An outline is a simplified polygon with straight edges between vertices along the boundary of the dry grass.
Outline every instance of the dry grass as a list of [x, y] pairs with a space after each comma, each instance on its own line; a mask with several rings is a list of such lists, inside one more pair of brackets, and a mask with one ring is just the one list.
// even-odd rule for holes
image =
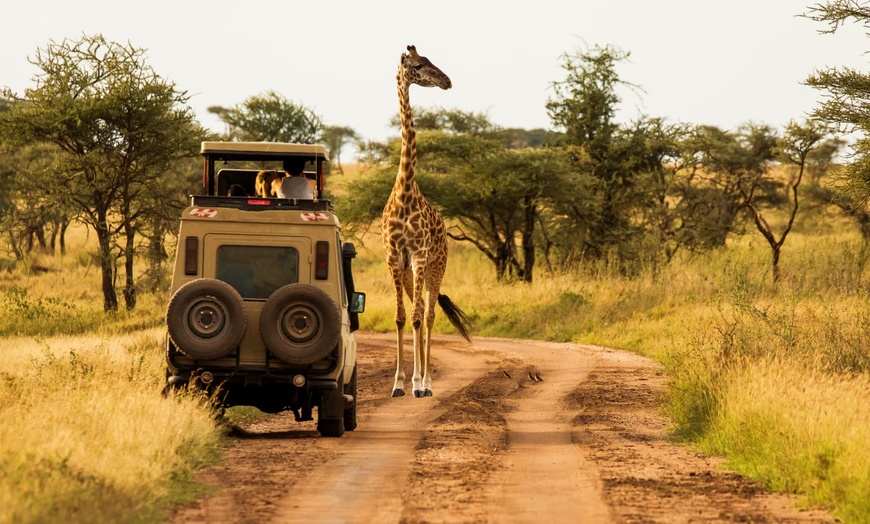
[[801, 360], [778, 356], [757, 360], [735, 368], [724, 384], [718, 409], [703, 443], [705, 449], [731, 457], [732, 466], [780, 491], [806, 493], [810, 503], [833, 505], [847, 522], [865, 522], [870, 514], [870, 486], [867, 482], [870, 460], [867, 450], [870, 443], [870, 413], [866, 408], [870, 395], [870, 378], [866, 375], [833, 375], [805, 365]]
[[44, 339], [6, 338], [0, 377], [0, 483], [0, 522], [126, 522], [159, 520], [160, 506], [172, 497], [178, 481], [188, 476], [200, 465], [214, 456], [221, 436], [203, 400], [193, 395], [165, 398], [161, 395], [163, 371], [161, 335], [157, 329], [126, 336], [49, 337]]
[[[183, 483], [198, 466], [215, 457], [221, 437], [206, 400], [194, 396], [162, 397], [164, 370], [162, 328], [162, 312], [166, 295], [142, 294], [138, 310], [107, 315], [103, 312], [98, 270], [91, 255], [92, 240], [82, 229], [70, 233], [68, 256], [37, 256], [0, 275], [0, 334], [3, 342], [0, 363], [0, 522], [152, 522], [161, 520], [160, 507], [190, 489]], [[49, 268], [49, 272], [32, 272], [34, 265]]]

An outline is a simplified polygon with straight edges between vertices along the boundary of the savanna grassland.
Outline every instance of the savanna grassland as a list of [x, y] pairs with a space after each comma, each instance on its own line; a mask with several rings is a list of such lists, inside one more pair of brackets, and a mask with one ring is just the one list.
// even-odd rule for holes
[[[870, 365], [867, 335], [870, 250], [849, 220], [816, 208], [801, 216], [783, 250], [781, 281], [772, 284], [769, 247], [757, 233], [733, 238], [725, 248], [698, 255], [680, 254], [669, 264], [628, 279], [604, 263], [555, 274], [540, 266], [532, 283], [496, 283], [492, 264], [469, 245], [453, 243], [443, 289], [473, 319], [473, 335], [527, 338], [599, 344], [638, 352], [664, 363], [671, 379], [667, 410], [673, 420], [673, 436], [708, 453], [727, 456], [729, 466], [778, 490], [803, 493], [808, 504], [826, 505], [847, 522], [866, 522], [870, 517]], [[31, 264], [21, 264], [0, 274], [0, 333], [3, 337], [3, 358], [0, 362], [0, 522], [156, 522], [167, 503], [196, 494], [191, 474], [219, 455], [222, 436], [205, 399], [191, 395], [163, 398], [162, 318], [166, 292], [143, 293], [134, 313], [103, 314], [98, 272], [91, 259], [92, 239], [75, 230], [66, 257], [39, 256], [35, 262], [52, 270], [33, 272]], [[356, 287], [368, 294], [367, 311], [361, 318], [364, 331], [393, 330], [393, 296], [376, 227], [357, 240]], [[347, 175], [333, 175], [331, 183], [337, 188], [356, 171], [350, 168]], [[443, 315], [438, 314], [437, 331], [453, 332]]]
[[[169, 501], [191, 496], [195, 489], [187, 481], [195, 470], [217, 457], [222, 435], [208, 408], [207, 400], [191, 394], [165, 399], [162, 394], [164, 371], [161, 349], [163, 339], [161, 311], [165, 296], [145, 294], [138, 310], [109, 315], [103, 314], [98, 272], [87, 255], [90, 243], [79, 229], [70, 235], [71, 252], [65, 257], [39, 257], [20, 267], [0, 274], [0, 300], [3, 355], [0, 372], [0, 522], [159, 522], [161, 507]], [[33, 273], [33, 266], [51, 269]]]

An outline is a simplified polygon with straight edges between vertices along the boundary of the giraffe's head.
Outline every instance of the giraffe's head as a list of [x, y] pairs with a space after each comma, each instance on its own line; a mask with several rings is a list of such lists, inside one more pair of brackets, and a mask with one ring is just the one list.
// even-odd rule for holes
[[450, 78], [426, 58], [417, 53], [415, 46], [409, 45], [407, 47], [408, 53], [402, 53], [400, 73], [409, 84], [415, 84], [427, 87], [432, 87], [436, 86], [446, 90], [452, 87]]

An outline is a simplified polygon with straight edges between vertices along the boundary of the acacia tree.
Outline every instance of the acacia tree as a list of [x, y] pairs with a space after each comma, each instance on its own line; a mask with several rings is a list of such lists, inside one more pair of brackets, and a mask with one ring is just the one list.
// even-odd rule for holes
[[290, 101], [283, 95], [271, 90], [264, 94], [251, 96], [241, 103], [229, 108], [218, 106], [209, 107], [208, 111], [216, 115], [228, 126], [230, 139], [234, 138], [245, 141], [260, 141], [306, 143], [313, 143], [319, 138], [323, 128], [322, 119], [311, 109], [301, 104]]
[[[863, 213], [870, 202], [870, 117], [870, 75], [854, 69], [830, 67], [815, 72], [807, 78], [806, 83], [822, 92], [823, 100], [811, 115], [839, 131], [858, 134], [859, 138], [852, 144], [852, 160], [843, 172], [844, 183], [841, 189], [847, 195], [841, 200], [854, 202], [857, 214]], [[853, 0], [830, 0], [812, 6], [804, 16], [827, 26], [819, 32], [833, 34], [850, 21], [863, 25], [866, 29], [870, 26], [870, 6]]]
[[56, 162], [54, 149], [45, 143], [31, 146], [17, 147], [6, 153], [0, 174], [3, 178], [2, 187], [3, 198], [0, 204], [0, 223], [8, 236], [10, 248], [17, 260], [21, 260], [36, 248], [45, 253], [54, 254], [58, 246], [62, 255], [66, 252], [65, 235], [73, 214], [66, 196], [65, 188], [57, 187], [54, 166]]
[[[415, 109], [414, 118], [415, 127], [418, 131], [423, 130], [432, 130], [455, 134], [462, 134], [488, 137], [501, 129], [491, 121], [485, 112], [470, 112], [457, 109], [448, 109], [441, 107], [429, 108], [423, 107]], [[398, 113], [390, 119], [390, 125], [400, 130], [402, 124]]]
[[684, 161], [691, 173], [690, 181], [679, 190], [684, 201], [684, 217], [691, 226], [688, 232], [687, 244], [699, 249], [706, 249], [724, 245], [729, 234], [741, 231], [741, 212], [746, 209], [746, 195], [750, 194], [762, 200], [769, 199], [775, 181], [763, 177], [773, 159], [777, 136], [773, 129], [765, 125], [746, 123], [734, 131], [726, 131], [713, 126], [697, 126], [685, 144], [686, 154], [693, 158]]
[[825, 136], [825, 132], [818, 122], [811, 121], [802, 126], [792, 121], [786, 127], [784, 136], [777, 140], [778, 157], [786, 163], [797, 168], [783, 185], [775, 184], [785, 190], [789, 205], [787, 222], [777, 238], [773, 227], [765, 217], [758, 193], [765, 185], [755, 183], [747, 185], [743, 184], [739, 185], [740, 191], [759, 231], [768, 243], [771, 250], [773, 282], [778, 282], [780, 277], [779, 264], [782, 248], [793, 225], [799, 208], [799, 195], [798, 190], [808, 165], [808, 156]]
[[326, 145], [329, 149], [332, 158], [339, 173], [344, 174], [341, 162], [341, 153], [344, 146], [353, 141], [357, 140], [358, 136], [355, 130], [347, 126], [323, 126], [321, 136]]
[[447, 234], [452, 238], [472, 244], [492, 262], [498, 280], [514, 278], [524, 282], [532, 282], [537, 253], [542, 248], [546, 252], [547, 227], [550, 222], [548, 213], [556, 196], [567, 189], [569, 169], [565, 152], [555, 149], [505, 149], [498, 140], [466, 135], [455, 135], [439, 132], [423, 132], [420, 166], [423, 171], [431, 174], [431, 181], [424, 189], [432, 200], [436, 201], [444, 215], [455, 220]]
[[55, 185], [63, 190], [81, 220], [95, 231], [98, 242], [98, 254], [105, 311], [117, 311], [118, 303], [115, 289], [117, 256], [112, 249], [119, 232], [126, 234], [122, 250], [127, 272], [124, 293], [127, 308], [135, 307], [135, 289], [132, 269], [137, 221], [147, 212], [140, 204], [145, 193], [159, 194], [165, 180], [164, 175], [174, 160], [196, 155], [198, 142], [205, 137], [187, 104], [189, 96], [145, 64], [145, 50], [105, 40], [102, 35], [83, 36], [78, 42], [67, 39], [38, 50], [32, 62], [39, 70], [33, 87], [25, 90], [23, 98], [7, 91], [3, 95], [16, 100], [10, 110], [0, 115], [0, 128], [6, 139], [22, 144], [31, 143], [51, 144], [56, 148]]
[[673, 253], [674, 230], [679, 222], [671, 216], [669, 188], [673, 178], [685, 130], [680, 126], [667, 124], [663, 119], [644, 116], [626, 124], [617, 123], [616, 116], [621, 99], [617, 92], [618, 87], [640, 88], [620, 78], [616, 67], [629, 57], [629, 53], [614, 47], [594, 47], [561, 56], [565, 78], [552, 84], [555, 94], [545, 106], [555, 128], [564, 132], [559, 143], [573, 160], [574, 173], [573, 182], [556, 202], [559, 211], [567, 220], [561, 235], [564, 254], [569, 258], [596, 259], [615, 254], [623, 270], [631, 271], [650, 259], [657, 260], [663, 255], [666, 261]]

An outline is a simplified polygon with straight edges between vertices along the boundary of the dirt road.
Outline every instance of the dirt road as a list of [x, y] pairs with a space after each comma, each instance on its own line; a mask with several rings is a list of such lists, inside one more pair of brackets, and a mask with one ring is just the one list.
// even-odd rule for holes
[[434, 397], [418, 399], [411, 396], [390, 399], [395, 355], [393, 335], [359, 334], [359, 428], [340, 439], [318, 438], [313, 423], [297, 424], [290, 413], [233, 430], [233, 444], [221, 463], [204, 472], [199, 481], [214, 488], [201, 499], [172, 509], [166, 520], [177, 523], [346, 522], [381, 523], [504, 522], [579, 523], [786, 522], [815, 523], [836, 521], [823, 511], [798, 511], [795, 499], [765, 492], [756, 484], [718, 467], [718, 462], [667, 441], [667, 423], [660, 413], [665, 378], [657, 364], [636, 355], [592, 346], [499, 339], [476, 339], [473, 345], [452, 336], [434, 337]]

